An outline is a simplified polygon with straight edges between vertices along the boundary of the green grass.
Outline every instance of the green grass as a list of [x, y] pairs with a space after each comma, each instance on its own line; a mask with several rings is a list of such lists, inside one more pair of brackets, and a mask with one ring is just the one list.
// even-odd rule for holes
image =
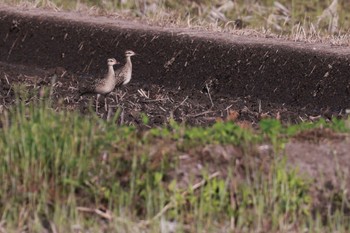
[[[106, 227], [108, 232], [139, 232], [146, 228], [150, 232], [160, 232], [161, 224], [169, 220], [177, 223], [177, 232], [217, 232], [224, 229], [231, 232], [254, 231], [282, 232], [292, 228], [296, 232], [310, 231], [315, 232], [348, 232], [350, 223], [343, 210], [347, 202], [346, 196], [340, 192], [330, 196], [328, 201], [336, 206], [332, 213], [326, 213], [313, 206], [314, 201], [310, 192], [311, 181], [300, 178], [297, 171], [287, 167], [283, 153], [283, 146], [287, 138], [303, 130], [320, 127], [329, 127], [347, 132], [345, 124], [337, 122], [330, 124], [323, 122], [304, 124], [295, 129], [283, 126], [276, 120], [261, 121], [261, 130], [257, 131], [243, 129], [232, 123], [218, 123], [209, 128], [189, 127], [172, 122], [167, 126], [144, 131], [128, 126], [118, 126], [114, 123], [116, 119], [106, 122], [92, 114], [88, 117], [72, 112], [55, 112], [50, 108], [50, 104], [45, 98], [26, 105], [26, 97], [17, 98], [17, 105], [1, 116], [0, 141], [0, 226], [10, 232], [26, 229], [30, 232], [42, 232], [44, 227], [52, 226], [59, 232], [68, 232], [75, 228], [94, 232]], [[209, 144], [223, 145], [234, 145], [240, 153], [239, 160], [234, 156], [223, 163], [219, 160], [210, 157], [199, 149]], [[203, 170], [185, 170], [190, 182], [186, 185], [175, 173], [181, 168], [180, 156], [189, 153], [195, 160], [193, 168], [201, 161]], [[274, 146], [274, 151], [266, 160], [260, 159], [256, 152], [256, 146], [270, 141]], [[107, 215], [112, 216], [112, 220], [102, 221], [99, 214], [83, 212], [82, 207], [94, 210], [102, 206], [108, 210]], [[212, 176], [214, 170], [222, 172], [220, 176]]]
[[[9, 232], [23, 231], [40, 232], [49, 226], [59, 232], [70, 232], [74, 229], [93, 232], [104, 229], [108, 232], [160, 232], [161, 225], [170, 221], [177, 223], [177, 232], [217, 232], [221, 230], [232, 232], [348, 232], [350, 226], [347, 214], [348, 204], [346, 189], [333, 191], [318, 205], [313, 192], [313, 181], [300, 177], [298, 171], [288, 167], [283, 155], [285, 142], [300, 132], [322, 128], [329, 128], [335, 132], [349, 133], [348, 120], [334, 120], [329, 124], [323, 120], [313, 123], [285, 126], [276, 120], [261, 120], [258, 130], [243, 129], [231, 122], [219, 122], [209, 127], [191, 127], [171, 121], [165, 126], [144, 131], [131, 126], [119, 126], [115, 123], [118, 116], [107, 122], [94, 115], [84, 116], [74, 112], [54, 112], [46, 96], [28, 104], [27, 97], [34, 94], [26, 90], [17, 90], [22, 93], [17, 99], [17, 104], [0, 117], [0, 227]], [[211, 9], [220, 7], [216, 1], [203, 1], [199, 7], [191, 1], [155, 1], [163, 11], [183, 23], [206, 25], [214, 22], [208, 18]], [[273, 11], [273, 1], [262, 1], [257, 5], [247, 1], [238, 1], [238, 7], [224, 13], [227, 20], [246, 19], [250, 28], [271, 28], [266, 19]], [[291, 17], [287, 24], [276, 22], [284, 27], [282, 32], [290, 32], [301, 21], [303, 26], [309, 25], [329, 5], [330, 1], [311, 1], [307, 3], [295, 0], [290, 2], [280, 0], [290, 11]], [[164, 16], [142, 10], [142, 1], [128, 1], [127, 5], [116, 1], [97, 2], [85, 1], [88, 6], [96, 5], [101, 9], [127, 13], [135, 17], [159, 20]], [[238, 155], [223, 160], [204, 153], [202, 149], [208, 145], [235, 146]], [[184, 154], [194, 158], [193, 168], [184, 171], [188, 176], [188, 184], [178, 177], [176, 172], [182, 169], [181, 158]], [[256, 147], [266, 143], [271, 144], [273, 149], [266, 161], [260, 158]], [[57, 1], [52, 2], [65, 9], [77, 9], [77, 1]], [[106, 215], [111, 216], [112, 220], [102, 220], [100, 212], [93, 211], [101, 207], [107, 210]], [[344, 12], [340, 12], [342, 29], [348, 27]], [[226, 28], [227, 22], [219, 19], [216, 26]], [[51, 1], [35, 1], [39, 7], [48, 5]], [[198, 162], [202, 164], [203, 170], [197, 169]], [[148, 118], [143, 116], [143, 122], [147, 125]], [[217, 171], [221, 171], [221, 176], [213, 176]], [[4, 1], [17, 4], [21, 1]], [[346, 6], [344, 0], [340, 5]]]

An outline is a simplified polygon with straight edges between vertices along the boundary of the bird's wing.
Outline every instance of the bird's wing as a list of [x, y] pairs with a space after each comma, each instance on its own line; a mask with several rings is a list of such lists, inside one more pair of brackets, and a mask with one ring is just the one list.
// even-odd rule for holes
[[94, 93], [94, 90], [99, 83], [100, 83], [102, 79], [103, 78], [90, 75], [84, 75], [80, 77], [81, 85], [80, 84], [79, 89], [80, 95], [88, 94], [93, 93]]
[[115, 87], [118, 87], [122, 85], [124, 81], [124, 79], [123, 74], [125, 70], [125, 66], [123, 66], [116, 70], [115, 71], [116, 84]]
[[118, 87], [122, 85], [124, 81], [124, 80], [121, 76], [117, 76], [119, 77], [116, 77], [116, 83], [115, 87]]
[[122, 72], [124, 67], [120, 67], [119, 69], [115, 70], [115, 77], [118, 77]]

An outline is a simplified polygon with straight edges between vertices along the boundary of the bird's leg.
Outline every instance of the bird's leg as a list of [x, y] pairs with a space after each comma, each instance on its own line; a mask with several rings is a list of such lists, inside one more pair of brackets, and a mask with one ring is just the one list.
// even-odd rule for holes
[[96, 101], [96, 113], [98, 113], [98, 108], [99, 102], [100, 94], [97, 94]]
[[119, 103], [117, 90], [115, 93], [115, 98], [117, 105]]
[[104, 95], [105, 105], [105, 109], [106, 113], [108, 110], [107, 97], [106, 99], [107, 95]]

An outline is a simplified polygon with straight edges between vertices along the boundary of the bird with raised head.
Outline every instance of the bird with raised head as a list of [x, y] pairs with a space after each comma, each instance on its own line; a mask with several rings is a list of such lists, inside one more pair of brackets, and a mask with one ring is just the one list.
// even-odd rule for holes
[[116, 87], [118, 87], [122, 85], [125, 85], [130, 82], [132, 74], [132, 66], [131, 57], [135, 55], [136, 55], [136, 53], [130, 50], [126, 50], [125, 53], [126, 62], [125, 62], [124, 66], [123, 66], [115, 71]]
[[95, 79], [87, 85], [83, 86], [79, 89], [79, 92], [80, 96], [87, 94], [97, 94], [96, 103], [96, 113], [98, 110], [98, 102], [100, 95], [104, 95], [105, 99], [105, 108], [107, 112], [107, 106], [106, 97], [109, 93], [113, 91], [117, 83], [117, 81], [115, 77], [115, 72], [113, 66], [120, 63], [114, 58], [110, 58], [108, 59], [107, 60], [108, 70], [107, 74], [105, 74], [103, 78], [99, 78]]

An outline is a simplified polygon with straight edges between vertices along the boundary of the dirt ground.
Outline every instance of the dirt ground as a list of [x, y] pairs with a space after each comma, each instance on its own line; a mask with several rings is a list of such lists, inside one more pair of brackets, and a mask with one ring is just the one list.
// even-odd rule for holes
[[[345, 111], [350, 105], [349, 65], [347, 56], [348, 48], [333, 47], [319, 44], [315, 45], [307, 45], [298, 43], [262, 40], [249, 38], [245, 40], [229, 35], [204, 33], [184, 34], [180, 31], [170, 31], [138, 26], [132, 30], [133, 24], [124, 24], [119, 21], [113, 26], [110, 19], [91, 18], [82, 23], [77, 22], [81, 16], [64, 15], [59, 17], [74, 17], [69, 21], [46, 17], [44, 13], [29, 13], [29, 17], [19, 11], [1, 12], [0, 17], [0, 112], [15, 103], [14, 84], [21, 84], [26, 86], [30, 96], [34, 97], [39, 96], [43, 87], [53, 87], [51, 96], [55, 101], [54, 108], [74, 110], [86, 115], [91, 111], [88, 106], [94, 106], [95, 96], [77, 97], [77, 88], [85, 81], [83, 77], [85, 73], [100, 77], [106, 70], [106, 57], [115, 57], [123, 63], [123, 55], [114, 56], [116, 48], [126, 48], [134, 50], [141, 55], [132, 58], [134, 66], [133, 77], [129, 85], [116, 90], [107, 97], [108, 106], [105, 110], [103, 98], [100, 99], [98, 112], [101, 118], [109, 120], [120, 109], [119, 124], [127, 124], [140, 125], [143, 113], [149, 117], [148, 128], [165, 124], [172, 118], [177, 121], [192, 125], [209, 125], [220, 120], [233, 120], [244, 127], [256, 127], [260, 119], [269, 117], [279, 119], [284, 123], [297, 123], [303, 121], [312, 121], [323, 117], [328, 120], [332, 117], [346, 117]], [[315, 191], [325, 198], [343, 187], [343, 180], [350, 187], [347, 177], [349, 167], [349, 145], [347, 136], [335, 136], [331, 133], [323, 131], [315, 135], [300, 135], [287, 144], [285, 152], [291, 165], [299, 168], [301, 173], [315, 181]]]
[[[181, 90], [171, 90], [155, 84], [140, 86], [132, 82], [128, 86], [114, 91], [107, 97], [108, 111], [105, 110], [103, 98], [100, 99], [98, 114], [105, 119], [111, 119], [119, 108], [121, 111], [117, 123], [124, 124], [143, 125], [141, 113], [146, 114], [149, 118], [148, 128], [166, 124], [172, 116], [176, 121], [194, 125], [209, 125], [219, 120], [233, 120], [243, 127], [257, 127], [257, 124], [262, 117], [279, 117], [284, 122], [298, 122], [302, 119], [307, 120], [315, 119], [306, 110], [269, 103], [261, 103], [260, 108], [258, 101], [249, 97], [231, 98], [218, 98], [213, 94], [210, 98], [206, 90], [195, 90], [185, 93]], [[299, 169], [300, 174], [316, 184], [314, 192], [319, 194], [321, 189], [322, 197], [317, 198], [320, 200], [329, 196], [345, 187], [350, 187], [348, 176], [350, 164], [348, 159], [350, 146], [348, 137], [325, 130], [320, 130], [298, 135], [291, 141], [286, 144], [285, 151], [290, 165]], [[89, 114], [96, 109], [94, 105], [96, 96], [77, 96], [77, 89], [84, 78], [75, 75], [59, 67], [54, 69], [47, 70], [3, 63], [0, 63], [0, 94], [0, 111], [10, 107], [15, 103], [15, 92], [13, 87], [17, 85], [23, 85], [31, 92], [27, 95], [37, 99], [44, 87], [53, 89], [51, 97], [55, 100], [56, 110], [70, 110], [77, 111], [83, 114]], [[213, 169], [218, 169], [217, 163], [221, 164], [221, 156], [224, 161], [227, 155], [236, 157], [235, 149], [231, 149], [227, 152], [226, 147], [206, 150], [204, 147], [200, 154], [214, 152], [218, 158], [214, 159]], [[263, 144], [259, 153], [263, 156], [271, 147]], [[194, 164], [187, 161], [183, 166], [186, 170], [186, 164]]]
[[[202, 106], [202, 100], [208, 101], [209, 97], [202, 93], [208, 88], [216, 110], [222, 111], [234, 103], [241, 108], [246, 104], [249, 111], [256, 111], [260, 99], [262, 112], [269, 112], [272, 108], [282, 112], [291, 112], [299, 114], [297, 108], [312, 116], [322, 114], [335, 115], [342, 114], [350, 105], [350, 83], [348, 79], [350, 73], [348, 56], [350, 48], [325, 44], [312, 44], [280, 40], [275, 38], [270, 39], [241, 36], [225, 33], [178, 28], [167, 28], [147, 25], [111, 17], [94, 17], [72, 12], [51, 12], [35, 9], [23, 10], [3, 7], [0, 11], [0, 61], [12, 64], [18, 64], [45, 69], [54, 69], [61, 66], [71, 74], [89, 73], [97, 76], [106, 70], [106, 58], [114, 57], [123, 63], [125, 50], [130, 49], [140, 55], [133, 58], [133, 79], [130, 87], [137, 84], [137, 89], [149, 90], [153, 100], [158, 91], [150, 91], [153, 85], [166, 88], [170, 96], [180, 94], [181, 103], [188, 95], [188, 99], [183, 104], [199, 101]], [[188, 114], [198, 114], [210, 110], [211, 102], [208, 106], [202, 107]], [[298, 117], [289, 117], [288, 114], [281, 114], [292, 121]]]
[[[172, 117], [176, 121], [192, 125], [209, 125], [221, 120], [233, 120], [243, 125], [255, 127], [259, 120], [263, 118], [276, 118], [280, 119], [284, 122], [295, 123], [305, 120], [319, 119], [321, 112], [314, 112], [272, 103], [264, 102], [260, 100], [249, 96], [225, 98], [211, 93], [211, 86], [214, 84], [209, 83], [200, 90], [192, 90], [170, 89], [161, 85], [153, 84], [142, 84], [131, 82], [127, 86], [117, 89], [106, 97], [107, 105], [107, 111], [103, 96], [99, 99], [99, 105], [98, 114], [105, 119], [111, 119], [119, 108], [121, 116], [119, 120], [121, 124], [128, 124], [139, 125], [142, 119], [141, 114], [147, 115], [149, 119], [149, 126], [157, 126], [167, 124]], [[95, 111], [95, 105], [96, 95], [90, 95], [80, 97], [77, 95], [79, 86], [86, 82], [84, 76], [78, 75], [68, 72], [63, 67], [58, 67], [47, 70], [19, 65], [13, 65], [5, 63], [0, 63], [1, 87], [0, 86], [1, 102], [1, 106], [8, 109], [15, 100], [15, 92], [13, 86], [18, 85], [25, 85], [32, 93], [33, 97], [37, 97], [43, 88], [52, 88], [52, 98], [61, 103], [63, 99], [63, 104], [57, 104], [57, 108], [62, 108], [72, 110], [77, 110], [83, 114], [91, 112], [90, 106]]]

